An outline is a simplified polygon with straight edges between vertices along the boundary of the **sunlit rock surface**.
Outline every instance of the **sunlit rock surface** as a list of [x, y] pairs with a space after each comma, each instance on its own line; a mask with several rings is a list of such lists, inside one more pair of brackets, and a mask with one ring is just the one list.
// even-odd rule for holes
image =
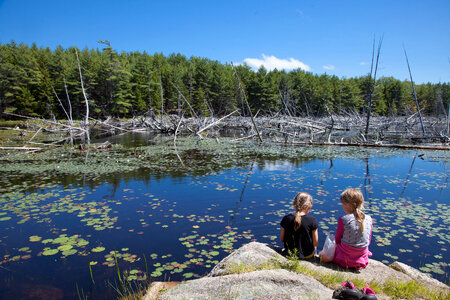
[[[258, 242], [251, 242], [236, 250], [217, 264], [209, 274], [205, 277], [168, 286], [161, 283], [154, 283], [145, 296], [144, 300], [159, 299], [331, 299], [333, 291], [312, 277], [287, 270], [282, 267], [288, 265], [288, 260], [266, 245]], [[382, 283], [388, 280], [399, 280], [405, 282], [415, 280], [437, 289], [449, 289], [448, 286], [434, 279], [407, 265], [397, 262], [389, 266], [371, 259], [367, 268], [357, 272], [350, 271], [338, 267], [333, 264], [324, 264], [314, 261], [299, 261], [302, 266], [318, 273], [342, 275], [349, 280], [360, 279], [367, 282], [377, 282]], [[389, 299], [389, 297], [382, 295], [377, 295], [379, 299]]]

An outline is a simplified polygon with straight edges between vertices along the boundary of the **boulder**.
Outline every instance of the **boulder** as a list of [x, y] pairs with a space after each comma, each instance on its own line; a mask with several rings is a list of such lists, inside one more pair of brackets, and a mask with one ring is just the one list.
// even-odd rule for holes
[[254, 270], [261, 268], [265, 265], [272, 264], [276, 262], [282, 263], [286, 263], [287, 259], [265, 244], [257, 242], [251, 242], [235, 250], [216, 265], [207, 276], [212, 277], [235, 273], [238, 268], [245, 270], [253, 269]]
[[444, 289], [449, 289], [449, 287], [445, 284], [421, 272], [420, 271], [405, 264], [400, 262], [395, 262], [388, 266], [395, 270], [405, 274], [411, 278], [417, 281], [425, 283], [430, 286], [433, 286]]
[[264, 270], [248, 272], [249, 273], [227, 275], [212, 277], [206, 277], [194, 280], [184, 282], [165, 292], [158, 297], [158, 299], [331, 299], [333, 291], [322, 284], [313, 278], [283, 269], [275, 269], [273, 270]]
[[[154, 287], [151, 297], [146, 299], [331, 299], [333, 290], [325, 286], [316, 279], [323, 275], [328, 276], [334, 276], [350, 281], [375, 282], [382, 284], [388, 281], [395, 281], [408, 282], [414, 280], [425, 284], [430, 288], [434, 288], [443, 291], [448, 294], [449, 287], [442, 283], [417, 270], [402, 263], [396, 262], [389, 266], [375, 260], [370, 260], [368, 266], [360, 271], [344, 269], [331, 263], [322, 263], [316, 258], [309, 260], [302, 260], [298, 262], [301, 268], [308, 271], [304, 273], [297, 273], [289, 270], [292, 262], [281, 255], [275, 250], [264, 244], [256, 242], [251, 242], [234, 251], [217, 264], [208, 275], [202, 278], [183, 282], [171, 288], [167, 285]], [[390, 297], [378, 294], [378, 299], [388, 299]]]

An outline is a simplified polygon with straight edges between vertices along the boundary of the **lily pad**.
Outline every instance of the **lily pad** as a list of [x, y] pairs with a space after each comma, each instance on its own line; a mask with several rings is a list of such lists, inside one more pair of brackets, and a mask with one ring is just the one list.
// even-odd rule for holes
[[42, 237], [38, 236], [30, 236], [29, 239], [30, 242], [38, 242], [42, 240]]
[[60, 246], [59, 245], [58, 250], [59, 250], [63, 252], [69, 250], [73, 248], [73, 246], [68, 244]]
[[47, 249], [49, 250], [46, 250], [41, 254], [45, 256], [50, 256], [54, 255], [60, 251], [57, 249]]
[[78, 252], [77, 251], [76, 249], [70, 249], [68, 250], [67, 250], [63, 252], [62, 253], [63, 256], [67, 256], [72, 255]]
[[98, 247], [96, 247], [91, 250], [93, 252], [101, 252], [105, 250], [105, 248], [100, 246]]

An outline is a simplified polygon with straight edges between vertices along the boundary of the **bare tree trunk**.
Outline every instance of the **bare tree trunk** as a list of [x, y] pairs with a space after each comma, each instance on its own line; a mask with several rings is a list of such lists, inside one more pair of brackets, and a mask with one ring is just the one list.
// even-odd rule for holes
[[[65, 78], [65, 76], [63, 76], [64, 86], [68, 103], [69, 111], [69, 121], [71, 126], [73, 126], [73, 121], [72, 110], [71, 101], [69, 95]], [[73, 147], [73, 140], [72, 129], [69, 129], [70, 141], [70, 143]]]
[[87, 142], [89, 145], [90, 143], [89, 124], [89, 105], [87, 97], [85, 92], [82, 75], [79, 59], [77, 51], [77, 49], [75, 49], [75, 52], [77, 60], [80, 78], [81, 85], [82, 91], [84, 98], [85, 102], [86, 110], [84, 125], [86, 134]]
[[[70, 126], [73, 126], [72, 118], [71, 114], [71, 110], [70, 101], [69, 99], [70, 115], [67, 112], [64, 106], [58, 96], [55, 90], [52, 85], [52, 89], [57, 99], [65, 114], [69, 122]], [[70, 139], [70, 144], [73, 145], [73, 141], [72, 130], [70, 127], [69, 131]], [[65, 84], [65, 79], [64, 82]], [[67, 88], [66, 91], [67, 93]]]
[[69, 117], [70, 125], [73, 125], [72, 108], [70, 99], [68, 91], [66, 82], [65, 77], [64, 75], [63, 77], [65, 90], [67, 98], [69, 109]]
[[199, 118], [198, 117], [194, 110], [187, 99], [184, 96], [175, 84], [172, 83], [174, 82], [171, 82], [172, 84], [181, 96], [182, 98], [188, 105], [191, 110], [192, 113], [195, 118]]
[[69, 122], [70, 122], [70, 118], [66, 110], [57, 94], [53, 86], [52, 85], [52, 90], [59, 103], [65, 114]]
[[423, 134], [425, 137], [425, 131], [419, 106], [415, 89], [415, 87], [412, 76], [408, 59], [406, 51], [406, 50], [403, 46], [404, 50], [405, 56], [407, 63], [409, 73], [412, 86], [413, 92], [414, 97], [417, 110]]
[[163, 91], [162, 83], [161, 72], [161, 68], [159, 65], [159, 80], [160, 86], [161, 102], [161, 125], [163, 120], [162, 120], [164, 112], [164, 108]]
[[450, 132], [450, 97], [449, 100], [448, 106], [447, 121], [447, 134], [449, 134]]
[[255, 122], [248, 102], [246, 96], [240, 79], [232, 63], [231, 65], [234, 71], [236, 77], [238, 81], [241, 96], [244, 99], [248, 110], [255, 130], [261, 143], [263, 142], [262, 138], [259, 132]]
[[[367, 137], [369, 129], [371, 112], [372, 102], [372, 98], [376, 83], [376, 77], [379, 59], [381, 48], [383, 37], [381, 37], [378, 45], [376, 62], [375, 67], [373, 78], [373, 83], [371, 83], [369, 97], [367, 105], [367, 116], [366, 123], [365, 134]], [[375, 38], [373, 44], [372, 64], [370, 76], [371, 79], [372, 77], [372, 73], [374, 54]]]
[[150, 114], [153, 118], [154, 113], [152, 107], [151, 90], [151, 79], [149, 75], [148, 86], [149, 91], [148, 94], [148, 112], [150, 112]]

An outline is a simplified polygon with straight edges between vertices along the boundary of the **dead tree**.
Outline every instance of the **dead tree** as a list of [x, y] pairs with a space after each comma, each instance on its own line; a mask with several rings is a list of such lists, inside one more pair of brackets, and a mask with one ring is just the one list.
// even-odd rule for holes
[[89, 105], [87, 97], [85, 92], [82, 75], [79, 59], [77, 51], [77, 49], [75, 49], [75, 52], [77, 60], [80, 78], [81, 85], [82, 91], [83, 96], [84, 96], [86, 111], [84, 124], [85, 134], [86, 132], [87, 143], [90, 144], [89, 122]]
[[164, 108], [163, 91], [162, 81], [161, 74], [161, 68], [159, 65], [159, 83], [160, 87], [161, 103], [161, 125], [163, 121]]
[[415, 101], [416, 107], [421, 125], [422, 130], [424, 137], [425, 135], [425, 131], [423, 123], [419, 105], [416, 94], [415, 87], [412, 76], [408, 59], [405, 47], [403, 47], [406, 60], [410, 77], [411, 84], [412, 86], [413, 94]]
[[[376, 77], [379, 59], [383, 37], [383, 36], [379, 39], [378, 47], [376, 61], [375, 68], [373, 76], [373, 83], [371, 79], [370, 84], [370, 89], [368, 97], [367, 106], [367, 115], [365, 133], [366, 137], [368, 134], [370, 121], [372, 102], [373, 93], [375, 88], [376, 82]], [[372, 78], [373, 64], [374, 57], [375, 37], [373, 43], [372, 63], [370, 75], [370, 79]]]
[[449, 100], [448, 106], [447, 119], [447, 134], [449, 134], [450, 132], [450, 97]]
[[259, 132], [253, 117], [253, 115], [246, 97], [245, 92], [242, 85], [241, 81], [232, 63], [231, 65], [234, 71], [236, 78], [237, 79], [241, 97], [245, 102], [251, 118], [254, 128], [261, 143], [263, 142], [262, 138]]

